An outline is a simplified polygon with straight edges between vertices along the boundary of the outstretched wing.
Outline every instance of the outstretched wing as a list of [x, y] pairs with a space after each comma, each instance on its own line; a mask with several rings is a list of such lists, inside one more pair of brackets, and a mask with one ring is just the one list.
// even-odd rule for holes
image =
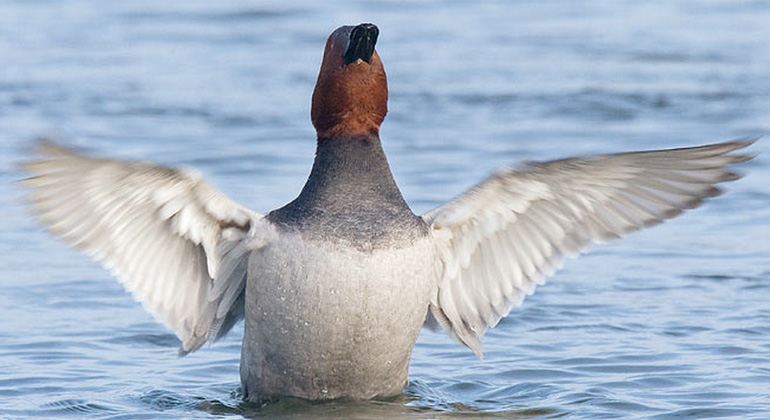
[[181, 355], [197, 350], [208, 340], [216, 340], [228, 332], [236, 321], [243, 318], [243, 298], [249, 252], [269, 241], [273, 232], [272, 226], [263, 217], [233, 202], [191, 171], [179, 170], [143, 163], [89, 157], [42, 140], [38, 148], [43, 159], [24, 165], [33, 176], [21, 182], [31, 189], [28, 196], [32, 208], [50, 230], [74, 246], [87, 252], [109, 269], [134, 296], [159, 320], [169, 327], [182, 340]]
[[732, 142], [699, 147], [576, 158], [530, 164], [522, 169], [504, 171], [494, 175], [457, 198], [424, 215], [424, 219], [430, 225], [438, 247], [441, 266], [437, 289], [430, 306], [430, 313], [446, 331], [481, 357], [480, 338], [488, 327], [494, 326], [561, 265], [565, 257], [575, 257], [591, 244], [619, 237], [642, 228], [658, 224], [702, 203], [704, 198], [716, 196], [721, 192], [713, 184], [738, 179], [738, 175], [726, 170], [725, 166], [749, 160], [752, 156], [728, 154], [746, 147], [753, 142]]

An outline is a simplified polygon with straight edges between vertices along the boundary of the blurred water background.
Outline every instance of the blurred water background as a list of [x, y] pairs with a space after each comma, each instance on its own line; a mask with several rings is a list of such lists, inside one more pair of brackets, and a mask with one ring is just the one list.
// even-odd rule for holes
[[185, 358], [177, 358], [177, 339], [145, 313], [107, 272], [42, 231], [23, 207], [18, 163], [28, 159], [32, 139], [43, 134], [97, 154], [197, 167], [218, 188], [254, 210], [265, 212], [294, 198], [307, 178], [314, 153], [314, 132], [308, 118], [310, 98], [326, 36], [339, 25], [373, 21], [382, 29], [378, 47], [389, 75], [391, 110], [382, 131], [384, 146], [404, 195], [418, 214], [433, 208], [499, 168], [521, 160], [692, 145], [770, 133], [770, 2], [766, 1], [384, 1], [193, 1], [4, 0], [0, 1], [0, 327], [0, 418], [114, 419], [295, 418], [498, 418], [641, 419], [770, 418], [770, 139], [762, 139], [750, 149], [761, 156], [739, 168], [748, 176], [726, 187], [727, 193], [681, 218], [611, 245], [601, 246], [566, 267], [486, 336], [483, 362], [442, 334], [423, 332], [414, 353], [409, 386], [401, 397], [388, 401], [315, 405], [288, 400], [262, 408], [241, 404], [238, 373], [241, 326], [221, 342]]

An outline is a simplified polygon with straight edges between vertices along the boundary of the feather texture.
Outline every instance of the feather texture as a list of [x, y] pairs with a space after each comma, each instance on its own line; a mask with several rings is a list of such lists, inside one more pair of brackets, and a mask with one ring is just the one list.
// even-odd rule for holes
[[28, 198], [32, 208], [50, 230], [74, 246], [87, 252], [109, 269], [134, 296], [160, 321], [170, 328], [182, 341], [181, 355], [197, 350], [208, 340], [215, 340], [226, 334], [235, 322], [243, 317], [243, 297], [249, 251], [265, 245], [273, 235], [272, 226], [260, 215], [240, 206], [206, 183], [196, 172], [179, 170], [143, 163], [87, 157], [47, 141], [41, 141], [38, 148], [44, 159], [24, 165], [34, 175], [22, 182], [31, 189]]
[[499, 172], [455, 199], [424, 215], [424, 219], [431, 227], [439, 252], [440, 263], [438, 284], [429, 309], [433, 319], [453, 336], [481, 357], [480, 337], [506, 315], [561, 265], [566, 257], [575, 257], [590, 245], [626, 235], [641, 228], [652, 226], [701, 204], [702, 199], [720, 194], [715, 184], [740, 178], [737, 174], [727, 171], [725, 166], [747, 161], [752, 156], [728, 153], [747, 147], [753, 142], [730, 142], [699, 147], [618, 154], [530, 163], [521, 169]]

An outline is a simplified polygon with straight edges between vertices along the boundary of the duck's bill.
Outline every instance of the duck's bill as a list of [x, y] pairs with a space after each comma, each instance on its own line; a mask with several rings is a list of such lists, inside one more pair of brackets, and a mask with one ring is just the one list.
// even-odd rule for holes
[[354, 27], [351, 31], [347, 49], [344, 56], [346, 66], [360, 60], [370, 63], [373, 55], [377, 38], [379, 34], [379, 30], [376, 25], [369, 23], [365, 23]]

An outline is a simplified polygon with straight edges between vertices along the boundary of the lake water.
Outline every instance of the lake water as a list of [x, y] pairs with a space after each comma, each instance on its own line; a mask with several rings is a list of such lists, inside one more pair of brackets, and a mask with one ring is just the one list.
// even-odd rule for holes
[[392, 99], [381, 137], [397, 180], [414, 211], [423, 213], [467, 188], [495, 170], [520, 160], [691, 145], [770, 133], [770, 1], [485, 1], [191, 1], [3, 0], [0, 5], [0, 212], [0, 418], [144, 419], [265, 418], [498, 418], [641, 419], [770, 418], [770, 139], [763, 138], [750, 149], [760, 157], [740, 167], [746, 178], [726, 186], [726, 194], [674, 221], [594, 250], [561, 271], [484, 338], [486, 356], [482, 362], [443, 334], [423, 332], [414, 352], [409, 386], [400, 398], [379, 402], [311, 404], [288, 400], [260, 408], [240, 403], [238, 368], [242, 326], [222, 341], [185, 358], [177, 358], [177, 339], [145, 313], [106, 271], [45, 233], [30, 217], [21, 202], [19, 162], [29, 158], [31, 140], [43, 134], [102, 155], [197, 167], [219, 190], [262, 213], [293, 199], [307, 178], [314, 153], [314, 132], [309, 121], [309, 102], [326, 37], [336, 26], [371, 21], [382, 29], [378, 48], [388, 71]]

